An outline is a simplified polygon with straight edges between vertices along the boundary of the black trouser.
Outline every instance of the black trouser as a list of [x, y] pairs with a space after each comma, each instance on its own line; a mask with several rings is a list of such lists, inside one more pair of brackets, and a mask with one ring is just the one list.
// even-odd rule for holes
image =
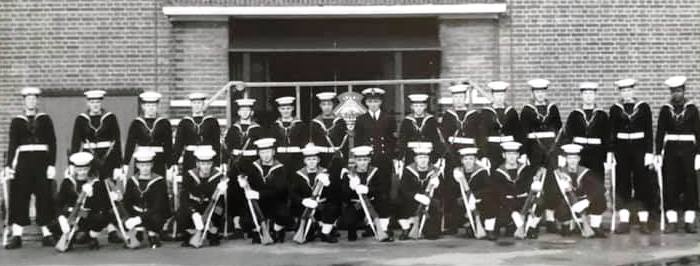
[[93, 166], [97, 168], [99, 175], [100, 180], [103, 180], [107, 178], [112, 178], [115, 169], [122, 167], [122, 163], [121, 154], [117, 153], [117, 149], [115, 146], [106, 157], [105, 154], [108, 150], [108, 148], [101, 148], [96, 150], [93, 154], [95, 156], [95, 160], [93, 160]]
[[543, 203], [542, 205], [544, 209], [555, 210], [560, 199], [559, 189], [553, 173], [553, 170], [557, 168], [557, 162], [558, 158], [554, 152], [557, 152], [552, 148], [555, 144], [553, 138], [546, 138], [544, 139], [529, 139], [530, 144], [527, 154], [531, 165], [535, 167], [542, 167], [546, 168], [546, 174], [543, 186]]
[[604, 163], [606, 159], [606, 152], [600, 145], [596, 145], [586, 144], [581, 151], [580, 156], [581, 157], [580, 164], [581, 165], [590, 169], [597, 173], [601, 184], [605, 183], [605, 174]]
[[[186, 230], [195, 228], [194, 223], [192, 219], [192, 214], [196, 213], [191, 209], [182, 207], [176, 212], [175, 217], [177, 222], [178, 228], [178, 232], [186, 232]], [[210, 222], [210, 229], [213, 227], [217, 228], [217, 235], [223, 231], [223, 208], [221, 208], [220, 211], [215, 210], [212, 215]], [[202, 216], [202, 218], [206, 219], [204, 211], [205, 211], [206, 207], [195, 210]], [[224, 200], [220, 199], [217, 204], [221, 206], [223, 201]], [[206, 221], [202, 222], [206, 225]]]
[[[343, 224], [347, 225], [347, 231], [354, 231], [359, 228], [365, 225], [367, 221], [365, 214], [360, 202], [357, 198], [353, 198], [343, 204], [342, 209], [342, 218]], [[391, 208], [393, 208], [393, 204], [386, 199], [381, 200], [373, 199], [368, 203], [372, 205], [377, 213], [377, 218], [388, 219], [389, 217], [388, 213]], [[377, 230], [381, 230], [379, 227]]]
[[[606, 200], [603, 194], [598, 197], [582, 196], [578, 196], [577, 201], [585, 198], [588, 199], [590, 203], [588, 208], [585, 211], [586, 214], [591, 215], [601, 215], [607, 209]], [[562, 198], [555, 210], [555, 216], [557, 220], [562, 221], [568, 221], [572, 219], [571, 210], [567, 204]], [[577, 202], [569, 202], [572, 206]]]
[[164, 224], [165, 224], [167, 217], [162, 217], [162, 215], [153, 213], [146, 213], [139, 216], [137, 216], [141, 218], [142, 222], [140, 226], [144, 227], [147, 231], [158, 233], [161, 233]]
[[663, 172], [664, 198], [664, 210], [689, 211], [695, 211], [698, 207], [698, 198], [697, 177], [694, 168], [694, 152], [684, 148], [667, 147], [664, 153], [662, 172]]
[[[259, 206], [263, 216], [272, 223], [271, 224], [270, 228], [273, 229], [272, 224], [280, 225], [286, 227], [291, 227], [293, 223], [293, 219], [291, 218], [289, 205], [285, 202], [277, 201], [258, 201]], [[251, 212], [248, 206], [247, 199], [244, 199], [243, 206], [241, 209], [241, 219], [240, 221], [242, 229], [249, 232], [255, 229], [254, 221], [251, 215]], [[261, 217], [257, 217], [257, 222], [262, 223]]]
[[645, 151], [634, 145], [621, 145], [615, 149], [616, 169], [615, 167], [616, 183], [615, 181], [616, 200], [615, 205], [616, 209], [631, 209], [638, 208], [652, 212], [658, 211], [658, 203], [659, 193], [658, 191], [655, 171], [649, 169], [644, 163]]
[[30, 224], [29, 209], [31, 195], [35, 196], [36, 221], [38, 225], [43, 226], [48, 225], [55, 216], [52, 193], [54, 182], [47, 178], [46, 172], [47, 168], [47, 153], [42, 151], [35, 151], [31, 152], [19, 152], [14, 178], [10, 181], [9, 192], [9, 223], [22, 226], [26, 226]]
[[[440, 208], [441, 205], [440, 201], [434, 198], [428, 206], [427, 216], [423, 229], [422, 233], [427, 236], [435, 236], [440, 234], [441, 230], [442, 212]], [[409, 219], [416, 216], [419, 205], [422, 208], [426, 206], [420, 204], [412, 199], [406, 199], [399, 210], [398, 219]], [[420, 226], [420, 224], [414, 224], [411, 226]], [[421, 223], [419, 216], [418, 223]]]
[[460, 184], [455, 181], [453, 177], [453, 173], [452, 169], [457, 166], [453, 162], [448, 161], [445, 172], [445, 177], [441, 186], [442, 191], [440, 201], [442, 203], [441, 210], [444, 216], [444, 223], [445, 229], [449, 231], [454, 230], [464, 223], [464, 213], [463, 208], [458, 205], [462, 202], [461, 195]]

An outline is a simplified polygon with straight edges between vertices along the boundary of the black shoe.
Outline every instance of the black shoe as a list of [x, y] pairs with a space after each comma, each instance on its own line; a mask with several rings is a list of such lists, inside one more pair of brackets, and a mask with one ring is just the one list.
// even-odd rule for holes
[[117, 231], [113, 231], [108, 234], [108, 242], [113, 244], [117, 243], [121, 243], [124, 242], [120, 236], [118, 235]]
[[91, 250], [96, 250], [100, 248], [100, 246], [99, 241], [95, 238], [89, 237], [89, 239], [87, 241], [88, 248]]
[[149, 236], [149, 242], [152, 249], [153, 247], [153, 249], [161, 247], [162, 245], [160, 238], [158, 235], [153, 235], [155, 236]]
[[539, 232], [539, 228], [529, 228], [527, 233], [526, 236], [527, 239], [538, 239]]
[[274, 243], [284, 243], [286, 235], [284, 230], [280, 230], [282, 231], [274, 231], [273, 233], [273, 237]]
[[465, 229], [465, 232], [464, 237], [467, 238], [475, 238], [475, 235], [471, 227], [469, 226], [468, 225]]
[[234, 228], [231, 234], [227, 239], [232, 240], [239, 239], [243, 239], [244, 237], [244, 232], [240, 229], [238, 228]]
[[183, 240], [183, 241], [180, 246], [183, 247], [192, 247], [189, 242], [189, 240]]
[[207, 237], [209, 244], [209, 246], [219, 246], [221, 243], [221, 238], [219, 235], [215, 234], [208, 234]]
[[456, 235], [458, 233], [458, 229], [456, 228], [448, 228], [442, 233], [445, 235]]
[[56, 245], [56, 241], [52, 234], [48, 236], [44, 236], [42, 239], [42, 246], [45, 247], [52, 247]]
[[487, 234], [486, 239], [492, 241], [496, 241], [498, 238], [498, 234], [495, 230], [493, 231], [487, 231]]
[[337, 237], [336, 237], [331, 234], [325, 235], [327, 234], [320, 234], [320, 238], [322, 242], [329, 243], [337, 243], [338, 241]]
[[373, 231], [370, 229], [365, 229], [362, 234], [361, 236], [364, 238], [367, 237], [373, 237], [374, 235]]
[[697, 232], [697, 231], [696, 227], [694, 223], [685, 223], [684, 229], [687, 234], [696, 234]]
[[558, 231], [557, 225], [555, 222], [551, 221], [547, 221], [546, 223], [545, 221], [546, 232], [551, 234], [555, 234], [559, 232]]
[[677, 223], [669, 223], [665, 225], [667, 226], [666, 227], [664, 233], [666, 234], [677, 233], [678, 229], [677, 228]]
[[357, 240], [358, 237], [357, 234], [356, 230], [348, 230], [347, 235], [347, 240], [352, 242]]
[[249, 231], [248, 236], [251, 240], [252, 244], [261, 244], [261, 239], [259, 234], [257, 233], [259, 232], [250, 232]]
[[79, 231], [81, 232], [77, 232], [72, 242], [73, 242], [76, 244], [83, 245], [81, 244], [86, 244], [89, 239], [89, 235], [88, 233], [84, 231]]
[[651, 233], [651, 229], [649, 223], [647, 222], [640, 222], [640, 233], [647, 235]]
[[9, 241], [7, 245], [6, 244], [5, 249], [9, 250], [14, 249], [18, 249], [22, 247], [22, 238], [19, 236], [12, 236]]
[[563, 237], [567, 237], [571, 235], [572, 233], [572, 231], [569, 225], [570, 224], [562, 224], [561, 229], [560, 227], [559, 234]]
[[337, 229], [335, 228], [333, 228], [331, 232], [331, 235], [337, 238], [339, 238], [341, 236]]
[[630, 227], [629, 223], [625, 222], [620, 222], [617, 226], [615, 230], [615, 234], [629, 234], [630, 232]]
[[506, 236], [513, 236], [517, 228], [513, 225], [510, 225], [506, 227], [505, 237]]
[[409, 232], [411, 232], [407, 229], [402, 229], [398, 239], [401, 241], [410, 240]]
[[607, 236], [605, 232], [604, 232], [602, 228], [593, 228], [594, 233], [593, 238], [607, 238]]

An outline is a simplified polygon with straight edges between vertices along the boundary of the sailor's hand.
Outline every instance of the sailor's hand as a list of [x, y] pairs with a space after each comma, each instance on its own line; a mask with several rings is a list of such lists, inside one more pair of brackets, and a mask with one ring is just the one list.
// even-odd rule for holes
[[82, 185], [82, 192], [86, 193], [87, 197], [92, 197], [93, 195], [93, 185], [91, 183], [87, 183]]
[[47, 179], [54, 179], [56, 173], [55, 168], [54, 166], [48, 166], [46, 170], [46, 173]]
[[310, 198], [306, 198], [301, 201], [302, 205], [307, 208], [314, 209], [318, 206], [318, 202]]
[[237, 180], [239, 187], [244, 188], [248, 186], [249, 186], [249, 184], [246, 177], [242, 175], [239, 175], [237, 179]]
[[259, 199], [260, 196], [258, 191], [253, 190], [249, 190], [245, 192], [245, 194], [246, 198], [251, 200], [255, 200]]
[[358, 193], [361, 194], [367, 194], [368, 192], [368, 187], [364, 185], [359, 184], [357, 185], [356, 185], [354, 190]]
[[330, 185], [330, 181], [329, 176], [327, 173], [319, 173], [316, 177], [316, 178], [324, 187], [328, 187]]
[[431, 200], [428, 196], [425, 195], [420, 193], [416, 193], [414, 196], [414, 200], [418, 202], [423, 205], [429, 205]]
[[644, 158], [644, 165], [647, 166], [654, 166], [652, 165], [655, 161], [653, 160], [655, 159], [653, 154], [649, 153], [645, 153]]

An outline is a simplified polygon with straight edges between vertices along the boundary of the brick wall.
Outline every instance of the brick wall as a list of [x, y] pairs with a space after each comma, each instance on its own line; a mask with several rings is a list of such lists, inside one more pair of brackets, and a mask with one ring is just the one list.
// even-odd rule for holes
[[503, 2], [503, 0], [168, 0], [168, 4], [175, 6], [297, 6], [320, 5], [407, 5], [430, 4], [453, 4], [476, 3], [484, 3]]

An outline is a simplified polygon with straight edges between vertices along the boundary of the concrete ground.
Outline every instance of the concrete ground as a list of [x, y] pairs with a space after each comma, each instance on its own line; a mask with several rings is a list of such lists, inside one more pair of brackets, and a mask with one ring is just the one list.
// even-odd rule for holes
[[341, 266], [379, 265], [392, 266], [415, 265], [675, 265], [698, 264], [700, 252], [700, 235], [641, 235], [634, 233], [626, 236], [612, 236], [607, 239], [596, 239], [586, 240], [574, 237], [564, 239], [558, 236], [544, 234], [537, 240], [517, 241], [512, 245], [503, 246], [489, 241], [468, 240], [455, 237], [448, 237], [433, 241], [423, 240], [388, 243], [378, 243], [368, 238], [353, 243], [342, 240], [336, 244], [328, 244], [317, 242], [302, 245], [287, 243], [269, 246], [251, 245], [248, 240], [225, 241], [221, 246], [196, 249], [179, 247], [179, 243], [168, 242], [160, 249], [125, 250], [118, 245], [107, 244], [105, 239], [100, 240], [104, 247], [94, 252], [80, 246], [65, 254], [56, 253], [53, 248], [41, 248], [38, 241], [26, 241], [23, 249], [10, 251], [0, 249], [0, 265], [210, 265], [330, 265]]

